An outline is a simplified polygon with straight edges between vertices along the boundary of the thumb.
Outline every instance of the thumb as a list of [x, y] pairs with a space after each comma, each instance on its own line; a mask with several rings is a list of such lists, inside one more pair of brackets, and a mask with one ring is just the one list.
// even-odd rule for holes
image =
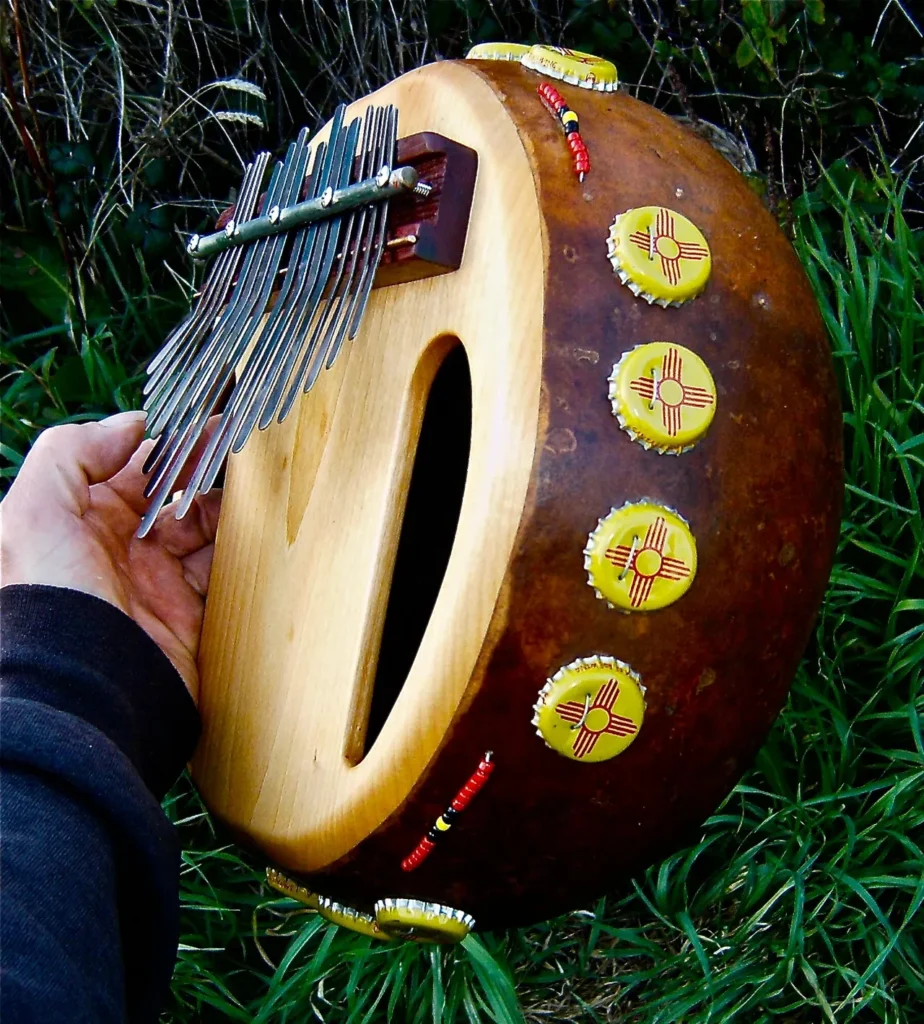
[[58, 425], [42, 432], [25, 460], [7, 497], [8, 501], [16, 495], [16, 503], [25, 500], [62, 505], [81, 515], [89, 507], [89, 486], [109, 479], [126, 465], [143, 438], [145, 414], [139, 410], [115, 415], [94, 423]]

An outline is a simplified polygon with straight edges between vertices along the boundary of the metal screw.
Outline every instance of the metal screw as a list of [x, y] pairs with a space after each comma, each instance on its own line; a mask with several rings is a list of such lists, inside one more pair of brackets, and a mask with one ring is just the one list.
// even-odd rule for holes
[[385, 247], [388, 251], [410, 245], [416, 244], [419, 237], [415, 234], [409, 234], [397, 237], [386, 242]]

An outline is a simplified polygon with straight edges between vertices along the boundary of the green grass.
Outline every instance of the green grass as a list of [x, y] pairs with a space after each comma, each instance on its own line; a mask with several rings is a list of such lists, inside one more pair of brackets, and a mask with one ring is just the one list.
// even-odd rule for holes
[[169, 805], [184, 835], [183, 941], [168, 1020], [473, 1022], [478, 1021], [628, 1021], [698, 1024], [710, 1021], [914, 1021], [924, 1009], [924, 852], [924, 748], [920, 721], [924, 656], [924, 526], [920, 506], [924, 466], [924, 313], [921, 233], [910, 230], [902, 209], [907, 195], [893, 179], [854, 180], [852, 192], [841, 191], [836, 173], [795, 207], [797, 242], [829, 329], [843, 395], [848, 487], [838, 558], [810, 650], [801, 665], [787, 705], [751, 771], [703, 828], [702, 838], [597, 905], [531, 929], [469, 937], [459, 948], [384, 947], [322, 923], [315, 914], [270, 891], [262, 884], [262, 866], [219, 844], [189, 784], [181, 784]]

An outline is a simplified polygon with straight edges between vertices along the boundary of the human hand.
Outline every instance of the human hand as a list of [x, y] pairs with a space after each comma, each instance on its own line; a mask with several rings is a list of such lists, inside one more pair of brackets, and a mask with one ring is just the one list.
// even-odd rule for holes
[[178, 670], [195, 700], [199, 691], [196, 660], [220, 503], [220, 490], [197, 497], [187, 516], [178, 522], [169, 508], [164, 509], [149, 534], [140, 540], [134, 536], [148, 503], [142, 494], [146, 479], [140, 470], [153, 442], [143, 441], [144, 413], [129, 411], [95, 423], [62, 425], [44, 431], [35, 442], [6, 498], [0, 504], [0, 583], [49, 585], [74, 589], [102, 598], [128, 614], [149, 634]]

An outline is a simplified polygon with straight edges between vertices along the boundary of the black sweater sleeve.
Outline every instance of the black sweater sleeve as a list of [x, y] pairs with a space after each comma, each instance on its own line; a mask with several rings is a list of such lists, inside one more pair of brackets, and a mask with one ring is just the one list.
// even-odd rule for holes
[[0, 968], [3, 1023], [44, 1022], [156, 1021], [165, 1000], [176, 954], [178, 931], [179, 846], [175, 832], [158, 803], [191, 754], [200, 730], [196, 709], [173, 665], [137, 624], [108, 603], [76, 591], [49, 587], [10, 586], [0, 590], [0, 838]]

